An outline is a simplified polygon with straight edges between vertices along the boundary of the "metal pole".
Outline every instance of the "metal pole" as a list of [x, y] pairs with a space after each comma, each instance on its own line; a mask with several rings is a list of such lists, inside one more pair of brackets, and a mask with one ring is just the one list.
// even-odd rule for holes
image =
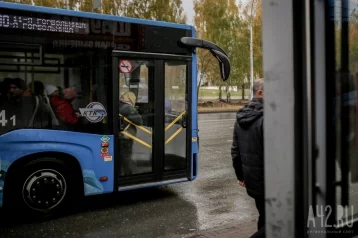
[[70, 10], [70, 5], [69, 0], [66, 0], [67, 10]]
[[253, 84], [254, 78], [253, 73], [254, 75], [253, 60], [253, 15], [253, 8], [254, 0], [252, 0], [251, 9], [251, 13], [250, 18], [251, 16], [250, 23], [250, 100], [252, 100], [253, 96]]

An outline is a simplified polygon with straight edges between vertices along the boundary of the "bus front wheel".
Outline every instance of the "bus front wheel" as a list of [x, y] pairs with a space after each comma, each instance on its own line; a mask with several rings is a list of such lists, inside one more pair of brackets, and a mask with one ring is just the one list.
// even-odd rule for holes
[[25, 212], [26, 217], [37, 218], [42, 218], [57, 215], [62, 211], [68, 210], [71, 199], [75, 197], [76, 185], [76, 179], [71, 171], [62, 160], [52, 158], [40, 158], [32, 161], [23, 166], [16, 171], [16, 175], [11, 177], [12, 179], [8, 188], [8, 192], [7, 196], [9, 203], [9, 207], [12, 211], [21, 209], [21, 212]]

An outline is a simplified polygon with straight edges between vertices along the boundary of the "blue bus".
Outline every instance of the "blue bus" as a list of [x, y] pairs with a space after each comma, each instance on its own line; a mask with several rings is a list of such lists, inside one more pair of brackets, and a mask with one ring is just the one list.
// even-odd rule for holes
[[218, 46], [213, 43], [195, 38], [195, 28], [189, 25], [163, 22], [10, 3], [0, 2], [0, 202], [0, 206], [11, 210], [18, 209], [33, 216], [52, 215], [65, 208], [74, 200], [80, 197], [195, 180], [198, 172], [198, 139], [196, 86], [197, 82], [197, 48], [208, 49], [217, 60], [222, 79], [227, 80], [230, 73], [230, 62], [226, 53]]

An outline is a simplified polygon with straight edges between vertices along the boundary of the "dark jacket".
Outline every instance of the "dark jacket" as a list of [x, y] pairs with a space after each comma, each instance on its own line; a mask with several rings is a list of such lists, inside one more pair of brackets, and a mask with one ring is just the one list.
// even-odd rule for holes
[[[141, 126], [143, 125], [143, 121], [141, 116], [135, 108], [131, 105], [126, 103], [120, 102], [119, 105], [119, 113], [133, 123], [139, 126]], [[131, 134], [131, 135], [136, 136], [137, 130], [137, 128], [133, 125], [131, 123], [130, 125], [126, 131]], [[121, 133], [120, 134], [120, 138], [123, 139], [129, 139], [129, 138]], [[122, 127], [126, 128], [129, 124], [127, 121], [124, 121], [124, 126]]]
[[234, 169], [238, 180], [245, 181], [247, 192], [250, 196], [255, 198], [264, 196], [264, 151], [263, 128], [263, 100], [254, 98], [248, 105], [238, 111], [233, 134], [233, 142], [231, 151]]

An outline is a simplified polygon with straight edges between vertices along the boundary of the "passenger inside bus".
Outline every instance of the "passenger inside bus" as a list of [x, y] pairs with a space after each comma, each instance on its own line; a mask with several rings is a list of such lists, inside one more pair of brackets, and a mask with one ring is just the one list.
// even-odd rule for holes
[[26, 89], [26, 85], [24, 80], [20, 78], [13, 78], [9, 80], [8, 81], [8, 93], [10, 101], [15, 102], [19, 102], [23, 95], [24, 96], [30, 96], [28, 89], [27, 87]]
[[44, 84], [40, 81], [34, 81], [33, 84], [31, 83], [28, 84], [28, 89], [27, 87], [26, 94], [32, 95], [30, 94], [32, 94], [36, 96], [44, 97], [45, 95], [45, 89]]
[[53, 110], [59, 122], [60, 126], [60, 127], [64, 127], [68, 129], [75, 129], [74, 126], [75, 125], [79, 123], [79, 119], [80, 115], [76, 113], [72, 106], [71, 102], [76, 98], [77, 94], [76, 90], [72, 88], [66, 88], [62, 90], [63, 97], [60, 96], [60, 92], [59, 88], [53, 85], [47, 85], [46, 90], [50, 98], [50, 103]]
[[[44, 97], [44, 87], [43, 83], [39, 81], [35, 81], [27, 86], [24, 80], [20, 78], [6, 78], [2, 84], [2, 102], [1, 109], [4, 109], [7, 115], [8, 121], [13, 116], [13, 123], [9, 123], [5, 126], [4, 130], [13, 130], [19, 128], [52, 128], [52, 117], [49, 104]], [[7, 89], [5, 92], [4, 88]]]
[[[133, 139], [127, 136], [120, 132], [119, 137], [119, 152], [122, 159], [122, 163], [120, 165], [120, 175], [122, 176], [129, 175], [133, 174], [135, 166], [133, 162], [132, 157]], [[136, 108], [134, 107], [136, 102], [136, 95], [132, 92], [128, 91], [121, 96], [119, 102], [119, 113], [124, 117], [133, 123], [139, 126], [143, 126], [143, 120], [141, 116], [138, 112]], [[128, 133], [132, 136], [136, 137], [137, 132], [137, 128], [133, 125], [124, 120], [123, 123], [123, 127], [124, 131]]]

